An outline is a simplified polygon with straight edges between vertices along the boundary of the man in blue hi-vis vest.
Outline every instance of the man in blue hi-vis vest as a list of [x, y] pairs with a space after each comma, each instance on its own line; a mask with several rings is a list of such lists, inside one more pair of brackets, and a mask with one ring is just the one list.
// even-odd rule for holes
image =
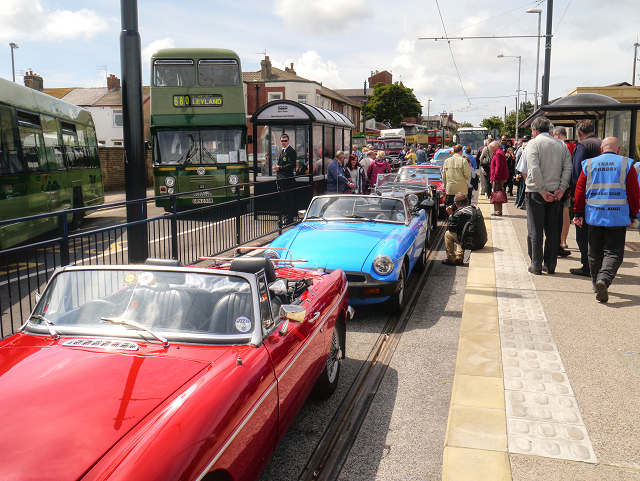
[[601, 148], [602, 155], [582, 161], [582, 170], [576, 184], [574, 210], [574, 222], [578, 227], [582, 227], [584, 219], [588, 225], [588, 257], [594, 292], [598, 301], [604, 303], [608, 301], [608, 290], [623, 260], [627, 227], [634, 224], [640, 208], [640, 190], [636, 171], [633, 167], [633, 160], [619, 155], [620, 147], [618, 140], [614, 137], [607, 137], [602, 141]]

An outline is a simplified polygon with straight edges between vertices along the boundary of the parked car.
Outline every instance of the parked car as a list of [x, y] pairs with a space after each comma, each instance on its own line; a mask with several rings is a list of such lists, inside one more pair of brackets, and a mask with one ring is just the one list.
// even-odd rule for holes
[[434, 198], [437, 198], [439, 207], [438, 211], [440, 218], [446, 215], [445, 202], [446, 192], [442, 177], [442, 166], [435, 164], [421, 164], [423, 165], [407, 166], [402, 167], [398, 172], [400, 179], [406, 179], [411, 182], [422, 182], [426, 179], [435, 191], [435, 195]]
[[453, 156], [454, 152], [453, 151], [453, 147], [448, 147], [437, 150], [431, 162], [433, 164], [443, 165], [446, 159]]
[[95, 480], [256, 480], [310, 392], [322, 398], [333, 394], [340, 376], [340, 360], [345, 354], [345, 322], [349, 312], [346, 277], [341, 270], [325, 273], [289, 267], [274, 268], [272, 261], [261, 257], [238, 259], [214, 269], [180, 267], [169, 261], [151, 265], [65, 267], [54, 274], [21, 332], [0, 341], [0, 382], [2, 422], [0, 441], [0, 479]]
[[427, 232], [427, 245], [430, 241], [432, 232], [437, 226], [437, 222], [439, 214], [439, 201], [436, 187], [433, 183], [429, 183], [429, 178], [425, 175], [414, 174], [411, 166], [400, 167], [398, 173], [384, 174], [379, 174], [377, 178], [377, 183], [373, 193], [387, 197], [402, 197], [407, 196], [410, 207], [415, 208], [419, 206], [425, 209], [431, 229]]
[[[398, 312], [404, 307], [406, 280], [415, 267], [421, 269], [425, 268], [427, 251], [426, 243], [431, 224], [423, 207], [411, 206], [410, 193], [398, 198], [389, 198], [376, 195], [326, 195], [313, 198], [302, 222], [274, 240], [271, 246], [289, 249], [294, 259], [303, 259], [308, 261], [300, 266], [327, 270], [342, 269], [347, 275], [350, 302], [354, 305], [363, 304], [385, 303], [389, 312]], [[266, 255], [277, 255], [277, 253], [267, 251]]]

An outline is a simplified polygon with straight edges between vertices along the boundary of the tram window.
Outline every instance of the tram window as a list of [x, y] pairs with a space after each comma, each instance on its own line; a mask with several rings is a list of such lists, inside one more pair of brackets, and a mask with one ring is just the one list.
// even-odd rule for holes
[[4, 108], [0, 108], [0, 175], [5, 174], [16, 174], [23, 173], [24, 169], [20, 159], [14, 136], [15, 128], [15, 123], [12, 118], [11, 111]]
[[237, 61], [232, 59], [208, 59], [208, 60], [198, 60], [198, 80], [200, 86], [238, 86], [240, 81], [239, 68]]
[[46, 169], [44, 143], [41, 129], [19, 125], [19, 133], [24, 161], [29, 172], [38, 172]]
[[59, 131], [59, 121], [53, 117], [42, 115], [41, 119], [44, 141], [44, 146], [50, 171], [61, 170], [66, 170]]
[[83, 159], [81, 155], [78, 159], [76, 156], [76, 149], [78, 146], [78, 140], [75, 125], [65, 122], [61, 122], [63, 146], [63, 150], [66, 156], [69, 167], [76, 167], [74, 168], [82, 167]]
[[193, 60], [163, 60], [159, 59], [154, 61], [154, 86], [186, 87], [190, 87], [195, 85], [195, 66]]

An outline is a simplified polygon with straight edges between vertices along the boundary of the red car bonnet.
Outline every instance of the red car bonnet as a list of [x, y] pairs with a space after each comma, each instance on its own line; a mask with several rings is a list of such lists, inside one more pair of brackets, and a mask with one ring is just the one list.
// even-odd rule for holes
[[164, 349], [151, 345], [132, 353], [85, 348], [60, 346], [64, 339], [56, 343], [41, 337], [19, 334], [5, 340], [0, 359], [0, 414], [3, 420], [0, 430], [0, 480], [25, 480], [40, 473], [50, 480], [70, 480], [79, 478], [123, 436], [163, 401], [211, 363], [166, 355]]

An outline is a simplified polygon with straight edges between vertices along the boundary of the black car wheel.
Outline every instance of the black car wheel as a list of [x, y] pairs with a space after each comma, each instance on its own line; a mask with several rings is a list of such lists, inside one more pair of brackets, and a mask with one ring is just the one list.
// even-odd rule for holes
[[312, 396], [318, 399], [328, 399], [335, 391], [339, 381], [341, 365], [341, 361], [344, 350], [344, 341], [342, 338], [342, 331], [339, 324], [342, 320], [338, 320], [334, 326], [332, 338], [326, 363], [323, 370], [312, 391]]
[[404, 263], [401, 268], [399, 278], [398, 280], [400, 285], [398, 291], [388, 299], [385, 305], [387, 311], [392, 314], [396, 314], [401, 312], [404, 306], [405, 299], [406, 279], [406, 272]]

